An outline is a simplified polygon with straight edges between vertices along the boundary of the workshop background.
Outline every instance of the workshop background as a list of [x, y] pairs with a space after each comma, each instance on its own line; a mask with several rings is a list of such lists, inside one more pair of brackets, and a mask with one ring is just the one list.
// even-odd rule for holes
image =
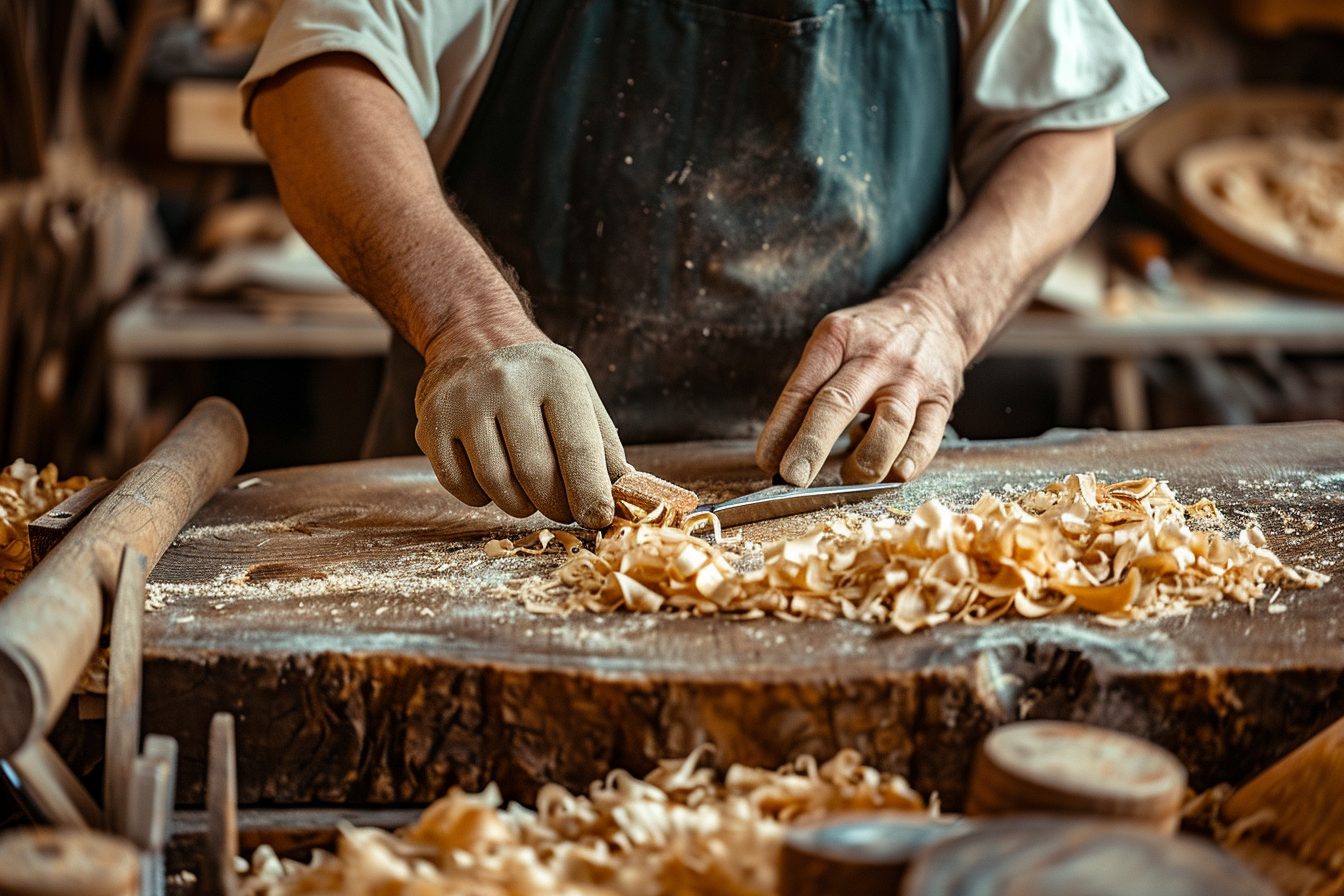
[[[370, 307], [350, 293], [291, 230], [262, 155], [242, 126], [235, 82], [246, 70], [279, 0], [5, 0], [0, 3], [0, 314], [0, 453], [93, 476], [116, 474], [145, 455], [198, 398], [217, 393], [237, 403], [253, 436], [244, 470], [355, 459], [379, 380], [389, 330]], [[1344, 234], [1344, 179], [1338, 153], [1344, 125], [1344, 4], [1322, 0], [1116, 0], [1115, 6], [1173, 100], [1122, 135], [1118, 183], [1101, 222], [1063, 262], [1030, 309], [1009, 325], [972, 369], [952, 422], [960, 435], [977, 439], [1034, 436], [1054, 427], [1163, 428], [1196, 424], [1271, 422], [1344, 417], [1344, 302]], [[1307, 190], [1311, 240], [1280, 220], [1273, 227], [1236, 204], [1235, 169], [1263, 163], [1291, 205], [1294, 190]]]

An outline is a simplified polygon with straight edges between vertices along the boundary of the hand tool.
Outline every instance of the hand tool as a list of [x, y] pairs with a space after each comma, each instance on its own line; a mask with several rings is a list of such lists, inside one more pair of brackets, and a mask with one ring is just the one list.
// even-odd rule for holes
[[776, 485], [733, 499], [697, 507], [687, 518], [703, 513], [714, 513], [723, 528], [862, 502], [897, 492], [903, 483], [876, 483], [871, 484], [812, 487], [802, 488], [784, 485]]
[[0, 605], [0, 759], [12, 756], [28, 739], [43, 736], [67, 701], [98, 640], [103, 621], [103, 595], [114, 590], [123, 546], [129, 545], [147, 556], [151, 568], [188, 520], [240, 465], [247, 450], [247, 433], [238, 409], [224, 399], [214, 398], [201, 401], [148, 458], [125, 475], [118, 484]]

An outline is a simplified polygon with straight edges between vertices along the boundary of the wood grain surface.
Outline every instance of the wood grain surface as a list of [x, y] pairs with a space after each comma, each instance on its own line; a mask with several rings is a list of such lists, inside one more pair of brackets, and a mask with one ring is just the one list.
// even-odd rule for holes
[[[555, 566], [555, 558], [486, 560], [483, 538], [541, 526], [462, 505], [439, 488], [424, 458], [404, 458], [281, 470], [235, 480], [197, 514], [153, 571], [145, 630], [145, 731], [176, 735], [183, 745], [179, 797], [200, 802], [209, 716], [219, 710], [236, 714], [241, 802], [424, 802], [459, 784], [472, 790], [498, 779], [507, 796], [528, 799], [546, 779], [578, 789], [613, 767], [645, 772], [659, 756], [681, 756], [706, 739], [718, 745], [717, 762], [774, 766], [805, 752], [824, 758], [852, 746], [876, 767], [905, 774], [925, 795], [938, 790], [946, 807], [960, 808], [976, 746], [991, 727], [1020, 718], [1072, 719], [1117, 728], [1161, 743], [1188, 765], [1194, 787], [1246, 779], [1342, 713], [1344, 706], [1344, 628], [1339, 609], [1344, 576], [1317, 592], [1285, 593], [1254, 611], [1232, 603], [1116, 630], [1076, 615], [984, 626], [948, 625], [911, 636], [891, 636], [859, 623], [679, 618], [669, 615], [536, 615], [496, 586]], [[1107, 478], [1166, 477], [1185, 501], [1212, 496], [1235, 527], [1257, 519], [1282, 557], [1338, 574], [1344, 534], [1344, 423], [1133, 433], [1058, 433], [1042, 439], [945, 447], [927, 473], [885, 504], [907, 511], [932, 496], [965, 508], [984, 490], [1020, 490], [1087, 469]], [[633, 448], [632, 463], [714, 499], [764, 486], [748, 442]], [[804, 517], [748, 527], [746, 537], [758, 541], [805, 529], [814, 520]]]

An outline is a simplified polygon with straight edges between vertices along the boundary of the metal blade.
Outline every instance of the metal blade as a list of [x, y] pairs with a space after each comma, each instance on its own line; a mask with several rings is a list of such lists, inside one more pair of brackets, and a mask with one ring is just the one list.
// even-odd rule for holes
[[800, 488], [788, 486], [774, 486], [734, 499], [698, 508], [696, 512], [712, 511], [719, 519], [722, 526], [726, 528], [764, 520], [857, 503], [899, 491], [902, 483], [876, 483], [872, 484]]

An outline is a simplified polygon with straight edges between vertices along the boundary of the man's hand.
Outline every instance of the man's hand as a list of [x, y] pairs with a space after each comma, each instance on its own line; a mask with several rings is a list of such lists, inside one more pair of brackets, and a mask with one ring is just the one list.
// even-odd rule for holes
[[417, 443], [429, 458], [440, 483], [459, 500], [477, 507], [493, 501], [507, 513], [521, 518], [537, 510], [557, 522], [600, 528], [611, 523], [614, 511], [611, 484], [629, 469], [615, 428], [578, 357], [561, 346], [543, 341], [506, 346], [471, 355], [429, 360], [416, 393]]
[[759, 465], [802, 487], [811, 483], [839, 437], [860, 411], [873, 415], [867, 431], [845, 463], [841, 473], [846, 482], [878, 482], [891, 474], [905, 482], [926, 468], [940, 444], [946, 422], [962, 385], [962, 372], [969, 358], [953, 317], [937, 300], [925, 295], [908, 293], [893, 295], [829, 314], [817, 327], [761, 434], [757, 452]]
[[962, 384], [962, 371], [1013, 313], [1029, 300], [1061, 254], [1086, 231], [1109, 195], [1114, 169], [1114, 138], [1111, 129], [1041, 132], [1017, 144], [972, 199], [965, 215], [919, 257], [876, 300], [828, 315], [816, 329], [759, 439], [756, 456], [762, 468], [802, 487], [815, 478], [832, 447], [858, 411], [874, 414], [868, 431], [841, 469], [845, 481], [909, 480], [923, 471], [933, 457]]

